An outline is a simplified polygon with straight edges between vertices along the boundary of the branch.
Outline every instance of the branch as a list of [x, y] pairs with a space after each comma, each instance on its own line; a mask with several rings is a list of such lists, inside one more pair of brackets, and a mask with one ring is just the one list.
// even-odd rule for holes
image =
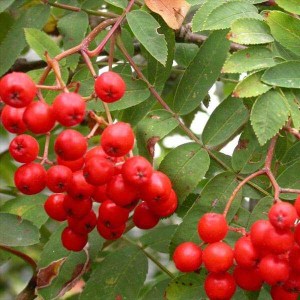
[[285, 126], [284, 128], [283, 126], [283, 129], [293, 135], [298, 139], [300, 140], [300, 134], [299, 130], [298, 130], [295, 128], [293, 128], [289, 126]]

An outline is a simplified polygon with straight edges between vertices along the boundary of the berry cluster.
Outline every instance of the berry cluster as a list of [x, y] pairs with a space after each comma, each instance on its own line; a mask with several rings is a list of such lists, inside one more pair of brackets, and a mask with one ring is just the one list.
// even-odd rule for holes
[[[211, 299], [230, 299], [236, 291], [236, 285], [247, 291], [259, 291], [264, 283], [271, 285], [271, 295], [273, 300], [297, 300], [300, 292], [300, 224], [297, 224], [297, 219], [300, 219], [300, 194], [293, 205], [286, 202], [277, 202], [270, 209], [268, 214], [269, 220], [258, 220], [251, 227], [249, 233], [237, 240], [233, 250], [229, 245], [222, 241], [227, 234], [229, 228], [225, 218], [222, 214], [212, 213], [205, 213], [198, 222], [198, 233], [203, 242], [208, 244], [204, 249], [192, 242], [185, 242], [179, 245], [175, 250], [173, 257], [176, 268], [183, 272], [192, 272], [198, 270], [203, 263], [208, 273], [204, 285], [207, 296]], [[232, 272], [228, 273], [231, 268]]]
[[[88, 234], [96, 227], [101, 236], [109, 240], [118, 238], [124, 233], [129, 214], [133, 211], [133, 222], [138, 228], [145, 229], [153, 228], [158, 222], [160, 218], [173, 214], [177, 207], [177, 198], [169, 178], [161, 172], [153, 170], [152, 165], [143, 157], [129, 155], [134, 145], [135, 136], [130, 125], [122, 122], [108, 125], [102, 132], [100, 145], [88, 150], [88, 139], [76, 130], [68, 128], [60, 132], [54, 143], [54, 150], [57, 156], [57, 164], [53, 164], [47, 171], [44, 166], [45, 157], [38, 157], [39, 149], [39, 144], [35, 138], [30, 135], [24, 133], [27, 129], [34, 134], [46, 134], [52, 130], [57, 122], [62, 126], [71, 127], [81, 123], [86, 113], [86, 103], [79, 94], [71, 92], [60, 93], [50, 105], [42, 101], [33, 101], [38, 91], [36, 86], [28, 75], [21, 73], [12, 73], [3, 77], [0, 82], [0, 97], [5, 104], [1, 117], [3, 125], [9, 132], [19, 134], [10, 142], [9, 151], [12, 157], [18, 162], [23, 163], [17, 170], [14, 177], [16, 187], [24, 194], [31, 195], [39, 193], [46, 187], [54, 193], [48, 197], [44, 205], [45, 210], [52, 219], [59, 221], [67, 221], [67, 225], [62, 234], [62, 243], [67, 250], [81, 251], [88, 241]], [[110, 103], [119, 100], [123, 96], [126, 87], [122, 78], [114, 72], [105, 72], [95, 80], [95, 93], [102, 101]], [[101, 203], [97, 216], [93, 209], [93, 203]], [[42, 162], [35, 162], [39, 158]]]

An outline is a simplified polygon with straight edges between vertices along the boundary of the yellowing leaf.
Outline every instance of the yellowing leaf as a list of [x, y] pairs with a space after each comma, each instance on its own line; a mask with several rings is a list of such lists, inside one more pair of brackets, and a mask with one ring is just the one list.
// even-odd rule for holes
[[168, 25], [170, 27], [174, 29], [179, 29], [191, 5], [184, 0], [145, 0], [145, 4], [147, 5], [150, 10], [160, 15]]

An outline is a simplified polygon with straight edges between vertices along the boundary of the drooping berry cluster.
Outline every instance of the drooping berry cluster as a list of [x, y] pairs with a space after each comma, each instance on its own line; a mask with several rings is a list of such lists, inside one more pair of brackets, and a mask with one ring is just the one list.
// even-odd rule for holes
[[[88, 241], [88, 234], [96, 227], [101, 236], [109, 240], [118, 238], [124, 233], [129, 215], [133, 211], [133, 222], [138, 228], [145, 229], [153, 228], [158, 222], [160, 218], [173, 214], [177, 207], [177, 198], [169, 178], [161, 172], [153, 170], [152, 165], [143, 157], [129, 155], [134, 145], [135, 136], [130, 125], [122, 122], [108, 125], [104, 130], [101, 136], [101, 145], [88, 150], [88, 139], [79, 132], [74, 129], [67, 128], [60, 132], [54, 143], [54, 150], [57, 156], [56, 163], [46, 170], [43, 163], [46, 158], [39, 158], [42, 163], [34, 162], [38, 159], [39, 149], [39, 144], [35, 138], [30, 135], [23, 133], [28, 130], [35, 134], [46, 134], [54, 128], [56, 122], [65, 127], [75, 126], [83, 121], [86, 111], [86, 103], [79, 94], [71, 92], [60, 93], [50, 105], [42, 101], [33, 101], [37, 91], [35, 84], [25, 73], [11, 73], [2, 78], [0, 85], [0, 98], [6, 103], [1, 116], [4, 127], [10, 132], [18, 134], [10, 143], [9, 150], [12, 157], [18, 162], [23, 163], [17, 170], [14, 177], [16, 187], [24, 194], [31, 195], [39, 193], [46, 187], [54, 193], [49, 196], [44, 205], [45, 210], [50, 217], [58, 222], [67, 221], [67, 225], [62, 234], [62, 243], [67, 250], [81, 251]], [[125, 84], [123, 80], [117, 73], [107, 72], [99, 76], [95, 82], [95, 91], [98, 97], [105, 102], [113, 102], [119, 100], [125, 92]], [[93, 208], [93, 203], [101, 203], [97, 216]]]
[[235, 292], [237, 286], [248, 291], [259, 291], [264, 283], [271, 285], [271, 297], [276, 300], [288, 299], [297, 300], [300, 292], [300, 224], [296, 223], [300, 216], [300, 194], [293, 205], [286, 202], [278, 202], [272, 206], [268, 214], [269, 220], [258, 220], [252, 225], [249, 233], [237, 240], [233, 249], [223, 241], [228, 231], [228, 225], [223, 215], [215, 213], [207, 213], [201, 217], [198, 223], [198, 233], [203, 242], [208, 244], [204, 249], [192, 242], [185, 242], [179, 245], [175, 250], [173, 257], [177, 269], [183, 272], [192, 272], [198, 270], [203, 263], [208, 273], [204, 285], [207, 296], [211, 299], [230, 299]]

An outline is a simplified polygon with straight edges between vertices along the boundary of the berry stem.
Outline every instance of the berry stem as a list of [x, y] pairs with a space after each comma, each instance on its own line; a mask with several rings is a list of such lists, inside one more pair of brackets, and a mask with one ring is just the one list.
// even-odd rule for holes
[[283, 127], [283, 129], [293, 135], [298, 139], [300, 140], [300, 134], [299, 130], [295, 129], [297, 128], [293, 128], [290, 126], [287, 126]]
[[242, 227], [235, 227], [229, 226], [229, 231], [236, 232], [242, 234], [244, 236], [248, 235], [247, 234], [246, 229]]
[[114, 58], [114, 53], [116, 38], [116, 34], [117, 33], [113, 34], [110, 40], [110, 46], [109, 50], [108, 63], [109, 71], [112, 71], [112, 67]]
[[42, 166], [45, 162], [49, 161], [48, 160], [48, 153], [49, 149], [50, 137], [51, 136], [50, 132], [49, 132], [45, 134], [46, 138], [45, 142], [44, 151], [41, 163]]
[[96, 123], [90, 132], [86, 137], [86, 139], [88, 139], [92, 138], [95, 134], [95, 133], [99, 127], [101, 125], [98, 123]]

